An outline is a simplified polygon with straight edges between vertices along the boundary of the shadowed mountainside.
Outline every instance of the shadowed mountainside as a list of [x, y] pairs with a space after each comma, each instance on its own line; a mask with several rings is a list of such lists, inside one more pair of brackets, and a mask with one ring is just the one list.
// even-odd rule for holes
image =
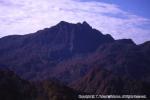
[[78, 80], [77, 81], [72, 83], [70, 86], [79, 91], [81, 91], [87, 93], [93, 94], [114, 95], [126, 95], [124, 94], [133, 95], [146, 95], [148, 99], [150, 97], [149, 92], [150, 94], [150, 86], [148, 82], [146, 82], [138, 80], [132, 79], [130, 77], [122, 76], [121, 77], [117, 75], [112, 72], [110, 72], [106, 70], [96, 67], [95, 67], [82, 78]]
[[120, 43], [120, 40], [119, 40], [112, 43], [109, 43], [101, 45], [95, 52], [91, 53], [86, 56], [78, 57], [76, 57], [60, 63], [55, 67], [54, 73], [52, 73], [50, 74], [56, 77], [60, 80], [62, 81], [69, 82], [69, 83], [82, 77], [89, 71], [93, 69], [93, 66], [98, 66], [96, 67], [102, 68], [106, 70], [110, 71], [119, 76], [126, 76], [131, 78], [134, 79], [145, 81], [150, 81], [150, 74], [149, 76], [150, 69], [149, 64], [150, 66], [150, 57], [149, 59], [150, 53], [149, 54], [150, 49], [150, 45], [147, 43], [145, 43], [141, 45], [136, 45], [131, 42], [129, 43]]
[[35, 99], [36, 95], [36, 93], [35, 89], [30, 83], [26, 81], [21, 79], [11, 71], [10, 71], [7, 69], [0, 69], [0, 100], [30, 100]]
[[0, 100], [78, 100], [77, 97], [78, 92], [73, 90], [73, 89], [67, 87], [62, 84], [61, 85], [58, 81], [56, 82], [52, 80], [46, 80], [41, 82], [31, 83], [27, 81], [23, 80], [16, 75], [11, 71], [4, 69], [0, 69]]

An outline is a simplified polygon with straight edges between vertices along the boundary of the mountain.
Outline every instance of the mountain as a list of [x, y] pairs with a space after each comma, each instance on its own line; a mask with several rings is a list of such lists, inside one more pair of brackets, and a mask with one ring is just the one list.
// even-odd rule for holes
[[35, 89], [30, 83], [26, 81], [21, 79], [11, 71], [10, 71], [7, 69], [0, 69], [0, 100], [31, 100], [35, 99], [36, 93]]
[[146, 82], [139, 80], [133, 79], [124, 75], [125, 76], [119, 76], [116, 74], [114, 74], [114, 73], [98, 67], [96, 66], [90, 71], [82, 78], [76, 81], [69, 85], [72, 87], [76, 90], [91, 94], [112, 95], [126, 95], [124, 94], [131, 95], [146, 95], [148, 99], [150, 97], [149, 92], [150, 94], [150, 84], [147, 82]]
[[[5, 68], [13, 71], [19, 76], [23, 79], [29, 80], [30, 85], [34, 85], [38, 94], [39, 98], [48, 98], [54, 96], [54, 98], [64, 95], [69, 98], [73, 98], [77, 95], [77, 91], [81, 91], [81, 93], [96, 94], [146, 94], [148, 95], [150, 87], [150, 40], [144, 43], [139, 45], [135, 44], [131, 39], [121, 39], [117, 40], [113, 39], [111, 35], [107, 34], [107, 35], [102, 34], [101, 32], [91, 27], [87, 22], [79, 23], [75, 24], [62, 21], [55, 26], [38, 31], [35, 33], [24, 35], [17, 35], [7, 36], [0, 39], [0, 66], [4, 66], [1, 68]], [[59, 81], [52, 82], [57, 79]], [[72, 97], [68, 97], [67, 93], [68, 94]]]
[[95, 65], [105, 69], [114, 73], [118, 75], [119, 76], [121, 76], [125, 75], [129, 77], [134, 79], [145, 80], [149, 81], [150, 77], [148, 73], [150, 72], [150, 66], [149, 68], [150, 63], [150, 60], [148, 56], [150, 56], [150, 52], [149, 54], [150, 49], [150, 45], [147, 43], [145, 43], [141, 45], [136, 45], [132, 43], [127, 44], [125, 43], [121, 43], [120, 41], [116, 41], [113, 43], [105, 44], [100, 46], [95, 52], [90, 55], [89, 56], [90, 65], [94, 66]]
[[54, 67], [60, 62], [64, 60], [72, 58], [74, 56], [78, 56], [87, 54], [91, 52], [94, 52], [99, 46], [100, 45], [106, 43], [112, 42], [115, 40], [109, 35], [104, 35], [100, 32], [98, 30], [94, 29], [89, 25], [85, 22], [76, 24], [73, 24], [62, 21], [55, 26], [38, 31], [35, 33], [30, 34], [26, 35], [19, 35], [7, 36], [0, 39], [0, 53], [1, 57], [0, 58], [0, 62], [3, 66], [7, 66], [10, 69], [14, 71], [18, 74], [22, 76], [26, 79], [30, 79], [30, 80], [43, 78], [44, 75], [46, 77], [51, 75], [45, 75], [47, 73], [51, 73]]
[[0, 69], [0, 100], [78, 100], [77, 96], [78, 92], [70, 88], [63, 85], [58, 82], [56, 82], [52, 80], [47, 80], [39, 82], [33, 83], [31, 83], [27, 81], [22, 79], [13, 72], [7, 69]]
[[100, 45], [98, 49], [94, 52], [89, 54], [86, 56], [79, 57], [75, 57], [66, 61], [64, 61], [60, 63], [56, 66], [54, 71], [50, 74], [62, 81], [69, 82], [69, 83], [82, 77], [87, 74], [87, 72], [93, 69], [93, 66], [96, 66], [112, 72], [118, 75], [119, 76], [124, 76], [124, 75], [133, 79], [141, 80], [145, 81], [149, 81], [150, 79], [150, 74], [149, 76], [150, 69], [149, 64], [150, 66], [150, 58], [149, 60], [150, 52], [149, 54], [150, 49], [150, 45], [147, 43], [145, 43], [141, 45], [137, 45], [132, 42], [133, 41], [127, 40], [117, 40], [114, 42]]
[[45, 81], [35, 82], [34, 81], [35, 88], [36, 86], [37, 95], [36, 99], [41, 100], [79, 100], [78, 98], [78, 94], [84, 94], [81, 92], [79, 92], [73, 89], [66, 86], [60, 82], [59, 81], [49, 80], [43, 80]]

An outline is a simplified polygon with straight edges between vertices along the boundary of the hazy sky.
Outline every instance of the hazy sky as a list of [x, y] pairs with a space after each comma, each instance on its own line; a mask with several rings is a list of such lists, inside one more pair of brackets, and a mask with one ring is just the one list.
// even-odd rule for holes
[[145, 41], [150, 40], [150, 12], [149, 14], [150, 8], [150, 0], [0, 0], [0, 37], [7, 36], [5, 35], [20, 34], [24, 34], [36, 32], [38, 30], [48, 27], [50, 27], [58, 23], [63, 20], [66, 21], [74, 23], [86, 21], [94, 28], [96, 28], [103, 32], [105, 34], [111, 34], [115, 39], [126, 38], [131, 38], [137, 43], [142, 43]]

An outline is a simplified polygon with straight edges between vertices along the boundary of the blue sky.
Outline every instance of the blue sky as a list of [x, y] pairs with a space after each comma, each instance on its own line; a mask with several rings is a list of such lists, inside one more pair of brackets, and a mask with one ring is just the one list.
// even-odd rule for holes
[[63, 21], [67, 21], [73, 23], [81, 22], [86, 21], [94, 28], [98, 29], [99, 30], [105, 34], [111, 34], [115, 39], [130, 38], [134, 40], [135, 42], [139, 44], [144, 42], [150, 40], [150, 17], [149, 8], [150, 0], [0, 0], [0, 37], [16, 34], [26, 34], [35, 32], [44, 28], [50, 27], [57, 24], [58, 23], [63, 20]]
[[150, 18], [150, 13], [148, 13], [150, 10], [150, 0], [79, 0], [85, 2], [94, 1], [107, 3], [112, 4], [116, 4], [117, 5], [122, 9], [132, 13], [136, 14], [140, 16], [144, 16], [145, 17]]

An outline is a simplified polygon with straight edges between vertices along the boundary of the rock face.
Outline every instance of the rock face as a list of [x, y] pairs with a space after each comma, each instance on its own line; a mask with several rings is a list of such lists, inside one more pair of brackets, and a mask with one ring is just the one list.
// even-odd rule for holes
[[[69, 86], [79, 91], [84, 92], [95, 94], [132, 94], [149, 94], [150, 72], [150, 42], [148, 41], [142, 44], [137, 45], [130, 39], [125, 39], [115, 40], [109, 35], [104, 35], [99, 31], [93, 28], [86, 22], [74, 24], [62, 21], [55, 26], [41, 30], [31, 34], [25, 35], [19, 35], [7, 36], [0, 39], [0, 66], [5, 66], [4, 67], [12, 70], [16, 73], [22, 78], [32, 81], [42, 81], [42, 83], [34, 84], [36, 89], [36, 85], [40, 85], [39, 91], [49, 91], [47, 83], [52, 84], [47, 80], [52, 79], [52, 80], [56, 79], [63, 83], [65, 83]], [[63, 90], [58, 91], [54, 93], [62, 93], [62, 91], [67, 90], [66, 94], [67, 93], [71, 93], [72, 98], [76, 92], [68, 87], [62, 86]], [[50, 98], [53, 95], [53, 92], [49, 94]], [[57, 91], [57, 82], [55, 87]], [[42, 96], [46, 94], [42, 94]]]

